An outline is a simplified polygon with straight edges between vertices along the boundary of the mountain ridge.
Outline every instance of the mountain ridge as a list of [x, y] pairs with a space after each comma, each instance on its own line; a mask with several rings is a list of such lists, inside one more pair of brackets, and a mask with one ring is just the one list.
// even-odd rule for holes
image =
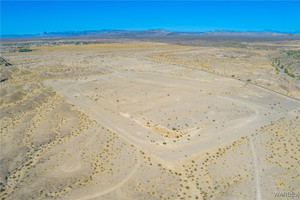
[[188, 35], [211, 36], [237, 36], [256, 37], [260, 36], [261, 37], [265, 36], [270, 37], [284, 37], [293, 36], [300, 37], [300, 33], [277, 32], [275, 31], [241, 31], [219, 30], [203, 32], [196, 32], [174, 31], [162, 29], [137, 30], [113, 30], [107, 29], [109, 30], [93, 30], [75, 31], [53, 32], [47, 32], [35, 34], [9, 34], [1, 35], [1, 37], [35, 37], [39, 38], [52, 37], [58, 37], [65, 36], [76, 37], [84, 36], [89, 37], [87, 36], [106, 37], [141, 37], [145, 36], [149, 37], [162, 36], [178, 36]]

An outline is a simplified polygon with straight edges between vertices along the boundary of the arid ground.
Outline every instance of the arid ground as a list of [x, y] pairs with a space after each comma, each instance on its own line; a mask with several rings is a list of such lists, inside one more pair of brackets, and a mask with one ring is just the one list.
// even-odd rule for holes
[[1, 65], [1, 110], [0, 114], [1, 132], [1, 172], [0, 183], [2, 199], [16, 200], [21, 199], [68, 199], [72, 200], [97, 199], [255, 199], [282, 199], [275, 196], [280, 192], [300, 193], [300, 165], [299, 161], [300, 149], [300, 51], [300, 40], [293, 41], [245, 42], [240, 45], [197, 46], [172, 44], [153, 42], [131, 41], [76, 45], [30, 45], [31, 52], [2, 51], [1, 56], [12, 65]]

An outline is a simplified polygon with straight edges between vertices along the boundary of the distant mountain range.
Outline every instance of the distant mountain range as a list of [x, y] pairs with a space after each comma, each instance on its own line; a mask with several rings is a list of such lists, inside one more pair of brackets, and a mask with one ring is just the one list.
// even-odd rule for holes
[[101, 30], [79, 31], [53, 32], [46, 32], [39, 34], [31, 34], [17, 35], [13, 34], [9, 35], [3, 35], [0, 37], [39, 37], [43, 38], [56, 37], [100, 37], [98, 38], [105, 37], [151, 37], [172, 36], [182, 36], [186, 35], [203, 36], [230, 36], [243, 37], [241, 36], [248, 37], [300, 37], [300, 33], [285, 33], [269, 31], [231, 31], [221, 30], [205, 32], [190, 32], [170, 31], [162, 29], [152, 29], [150, 30]]

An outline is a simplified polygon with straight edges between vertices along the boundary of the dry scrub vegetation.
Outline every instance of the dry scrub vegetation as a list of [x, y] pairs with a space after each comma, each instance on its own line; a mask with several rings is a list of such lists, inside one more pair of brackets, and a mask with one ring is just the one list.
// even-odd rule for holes
[[[33, 50], [28, 52], [10, 51], [3, 51], [2, 56], [11, 66], [2, 61], [1, 70], [0, 107], [1, 141], [0, 167], [1, 171], [0, 184], [2, 199], [181, 199], [274, 199], [274, 192], [282, 191], [299, 192], [299, 182], [300, 170], [299, 166], [300, 101], [298, 54], [295, 46], [288, 42], [284, 46], [284, 50], [262, 48], [259, 43], [250, 43], [245, 46], [229, 47], [208, 47], [184, 46], [150, 42], [128, 42], [114, 43], [48, 46], [36, 45], [25, 46]], [[280, 69], [276, 69], [278, 62], [285, 66], [295, 77], [290, 76]]]

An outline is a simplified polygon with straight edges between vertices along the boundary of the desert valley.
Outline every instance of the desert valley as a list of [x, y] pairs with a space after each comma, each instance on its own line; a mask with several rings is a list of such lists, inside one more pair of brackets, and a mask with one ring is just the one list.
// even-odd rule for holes
[[120, 39], [84, 40], [68, 40], [61, 39], [54, 41], [1, 41], [1, 87], [0, 93], [1, 155], [1, 172], [0, 183], [2, 199], [68, 199], [72, 200], [99, 199], [274, 199], [274, 193], [283, 191], [299, 193], [300, 170], [299, 166], [300, 144], [300, 40], [248, 40], [228, 41], [222, 40], [214, 43], [188, 40], [178, 41]]

